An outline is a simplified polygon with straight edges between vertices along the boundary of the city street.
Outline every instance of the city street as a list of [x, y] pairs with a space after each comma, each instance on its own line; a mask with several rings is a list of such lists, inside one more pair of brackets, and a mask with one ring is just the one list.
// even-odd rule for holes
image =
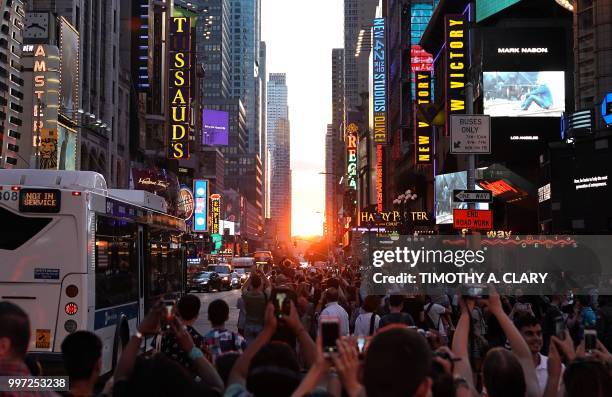
[[207, 293], [199, 293], [191, 292], [200, 298], [202, 305], [198, 319], [193, 326], [203, 335], [211, 329], [207, 316], [208, 304], [214, 300], [219, 299], [224, 299], [229, 306], [229, 319], [226, 324], [226, 328], [231, 331], [236, 331], [239, 311], [236, 307], [237, 301], [241, 294], [241, 289], [235, 289], [235, 290]]
[[[9, 0], [0, 3], [0, 224], [0, 344], [0, 397], [56, 396], [69, 397], [313, 396], [432, 397], [612, 397], [612, 45], [612, 0]], [[236, 337], [242, 289], [220, 290], [241, 284], [246, 294], [244, 338]], [[225, 330], [202, 339], [173, 316], [173, 309], [202, 336], [224, 323]]]

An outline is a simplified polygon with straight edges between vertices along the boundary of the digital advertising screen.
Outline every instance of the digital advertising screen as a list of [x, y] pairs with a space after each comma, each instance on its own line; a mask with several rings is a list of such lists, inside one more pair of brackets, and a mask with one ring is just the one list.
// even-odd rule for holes
[[[468, 204], [464, 203], [454, 202], [453, 197], [453, 190], [467, 189], [467, 171], [463, 171], [454, 173], [435, 175], [435, 210], [436, 224], [453, 224], [453, 209], [468, 209]], [[476, 209], [489, 209], [489, 203], [476, 203]], [[482, 190], [477, 184], [475, 190]]]
[[207, 109], [203, 109], [202, 114], [202, 133], [203, 144], [211, 146], [228, 146], [229, 121], [229, 113], [227, 112]]
[[484, 102], [484, 113], [493, 117], [552, 117], [559, 118], [565, 110], [565, 73], [561, 71], [541, 71], [537, 72], [483, 72]]

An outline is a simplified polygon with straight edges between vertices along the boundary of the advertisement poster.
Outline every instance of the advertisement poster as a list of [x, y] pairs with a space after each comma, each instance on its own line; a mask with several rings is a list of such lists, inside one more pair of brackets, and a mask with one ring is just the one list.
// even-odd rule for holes
[[484, 113], [493, 117], [560, 117], [565, 110], [565, 73], [561, 71], [542, 71], [538, 72], [484, 72], [483, 76], [484, 94]]
[[209, 189], [209, 180], [194, 180], [194, 197], [195, 201], [194, 216], [194, 223], [193, 227], [195, 232], [208, 232], [208, 223], [209, 207], [208, 203], [209, 199], [208, 193]]
[[132, 167], [130, 188], [137, 190], [143, 190], [148, 191], [164, 198], [168, 205], [168, 212], [175, 216], [178, 208], [179, 192], [179, 182], [177, 176], [173, 173], [164, 169], [154, 167], [146, 168], [142, 168]]
[[58, 123], [58, 139], [57, 147], [58, 165], [58, 169], [63, 170], [76, 170], [77, 135], [76, 131]]
[[60, 108], [68, 111], [69, 117], [75, 119], [79, 115], [75, 112], [80, 106], [78, 97], [79, 93], [79, 35], [75, 28], [64, 18], [60, 16], [59, 20], [60, 24], [60, 71], [61, 75], [60, 84]]
[[229, 121], [229, 113], [227, 112], [207, 109], [203, 109], [202, 114], [202, 130], [203, 144], [211, 146], [228, 146]]

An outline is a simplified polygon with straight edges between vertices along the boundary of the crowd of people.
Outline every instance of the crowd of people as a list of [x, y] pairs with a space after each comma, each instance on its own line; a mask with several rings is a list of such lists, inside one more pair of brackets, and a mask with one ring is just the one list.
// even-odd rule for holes
[[[477, 396], [500, 397], [607, 397], [612, 395], [612, 298], [570, 294], [551, 296], [501, 296], [492, 288], [477, 296], [454, 291], [441, 295], [367, 295], [361, 286], [359, 269], [350, 263], [323, 268], [300, 268], [286, 262], [266, 274], [254, 269], [243, 287], [238, 304], [239, 316], [237, 329], [226, 328], [230, 308], [224, 300], [215, 300], [208, 305], [209, 332], [200, 332], [193, 326], [200, 313], [200, 298], [194, 295], [184, 295], [169, 313], [163, 300], [154, 305], [125, 346], [111, 377], [100, 387], [102, 343], [96, 335], [87, 331], [77, 331], [68, 336], [61, 345], [65, 370], [70, 379], [70, 389], [63, 396], [191, 396], [260, 397], [292, 396], [407, 397], [460, 397]], [[24, 376], [36, 371], [27, 359], [30, 331], [28, 315], [14, 303], [0, 302], [0, 376]], [[7, 396], [46, 395], [42, 392], [0, 393]]]

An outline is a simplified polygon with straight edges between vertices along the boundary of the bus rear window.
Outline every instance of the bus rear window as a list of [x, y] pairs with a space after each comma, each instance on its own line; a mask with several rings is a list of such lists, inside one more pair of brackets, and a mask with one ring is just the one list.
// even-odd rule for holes
[[0, 207], [0, 224], [4, 225], [0, 230], [0, 249], [9, 250], [16, 250], [31, 239], [51, 222], [53, 218], [35, 217], [25, 217]]

